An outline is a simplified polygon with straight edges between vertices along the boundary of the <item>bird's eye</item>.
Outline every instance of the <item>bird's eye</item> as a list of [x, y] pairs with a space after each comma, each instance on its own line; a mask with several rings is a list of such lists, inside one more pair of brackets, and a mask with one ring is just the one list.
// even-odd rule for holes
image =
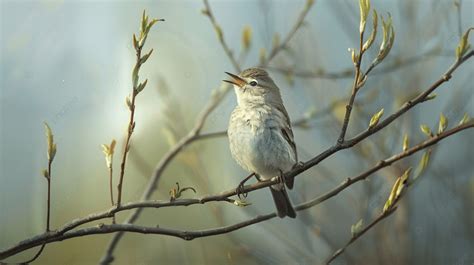
[[255, 81], [251, 81], [249, 84], [252, 86], [256, 86], [257, 84], [257, 82]]

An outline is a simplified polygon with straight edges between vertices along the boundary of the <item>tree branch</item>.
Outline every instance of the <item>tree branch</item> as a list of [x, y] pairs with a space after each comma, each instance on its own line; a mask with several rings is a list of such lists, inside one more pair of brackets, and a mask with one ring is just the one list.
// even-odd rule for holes
[[364, 53], [365, 52], [363, 48], [364, 30], [361, 30], [359, 37], [359, 54], [356, 56], [353, 55], [353, 60], [355, 68], [354, 79], [352, 87], [352, 91], [349, 100], [348, 104], [346, 106], [346, 111], [344, 117], [343, 123], [338, 140], [338, 143], [343, 143], [345, 138], [346, 133], [352, 110], [356, 95], [361, 85], [360, 84], [362, 82], [361, 75], [361, 64]]
[[[287, 75], [303, 78], [335, 79], [344, 79], [354, 77], [354, 69], [350, 68], [343, 70], [331, 72], [326, 72], [322, 70], [310, 71], [312, 70], [293, 70], [294, 67], [290, 67], [268, 66], [267, 68], [274, 71]], [[424, 53], [410, 57], [406, 58], [396, 59], [391, 60], [390, 62], [380, 66], [378, 71], [373, 71], [372, 75], [377, 75], [388, 74], [393, 72], [406, 66], [412, 65], [423, 61], [433, 56], [444, 56], [446, 53], [440, 53], [436, 47]]]
[[231, 62], [235, 70], [240, 73], [241, 72], [241, 68], [239, 64], [235, 58], [233, 53], [232, 51], [227, 44], [227, 43], [224, 38], [224, 34], [221, 27], [220, 26], [216, 20], [214, 16], [211, 8], [209, 4], [208, 0], [203, 0], [205, 7], [204, 14], [208, 16], [217, 34], [222, 47], [224, 50], [227, 56]]
[[[117, 232], [121, 233], [128, 232], [165, 235], [178, 237], [187, 240], [227, 233], [254, 224], [276, 217], [275, 213], [258, 216], [252, 219], [232, 225], [216, 228], [204, 230], [192, 231], [179, 230], [164, 228], [136, 226], [129, 224], [117, 224], [107, 225], [101, 224], [96, 227], [79, 229], [74, 231], [70, 231], [79, 226], [103, 219], [112, 217], [115, 213], [133, 209], [158, 208], [184, 206], [222, 201], [231, 202], [230, 196], [236, 195], [235, 188], [218, 194], [205, 196], [199, 199], [177, 199], [173, 201], [147, 201], [123, 204], [119, 207], [113, 207], [106, 211], [90, 215], [84, 218], [74, 220], [55, 231], [47, 232], [20, 242], [14, 246], [0, 252], [0, 259], [4, 259], [23, 251], [44, 244], [60, 241], [71, 238], [89, 235], [110, 233]], [[300, 204], [294, 208], [298, 211], [305, 210], [323, 202], [336, 195], [343, 190], [357, 182], [365, 179], [375, 172], [417, 152], [435, 144], [446, 138], [469, 128], [474, 128], [474, 122], [470, 122], [456, 127], [434, 136], [419, 144], [407, 150], [381, 161], [374, 166], [355, 177], [349, 178], [343, 183], [326, 193], [314, 199]], [[259, 182], [254, 184], [245, 186], [243, 192], [248, 192], [268, 187], [280, 181], [274, 178], [273, 180]]]
[[327, 265], [328, 265], [336, 258], [344, 252], [346, 248], [352, 244], [369, 230], [375, 226], [378, 223], [388, 217], [393, 213], [396, 211], [397, 207], [396, 206], [384, 212], [383, 212], [374, 220], [362, 230], [354, 235], [344, 246], [336, 251], [326, 262]]
[[[212, 97], [211, 101], [206, 106], [197, 119], [194, 128], [171, 149], [165, 154], [156, 167], [154, 173], [149, 182], [141, 198], [141, 201], [149, 200], [156, 189], [159, 180], [162, 174], [169, 164], [184, 147], [196, 140], [200, 139], [200, 132], [207, 118], [210, 114], [220, 103], [229, 90], [229, 86], [226, 85], [226, 89], [216, 97]], [[233, 54], [224, 38], [223, 32], [214, 16], [208, 0], [203, 0], [205, 7], [204, 14], [208, 16], [213, 26], [216, 31], [221, 45], [237, 72], [242, 71]], [[107, 248], [106, 253], [101, 260], [101, 264], [110, 264], [113, 260], [113, 253], [118, 243], [123, 235], [123, 232], [119, 232], [113, 236]], [[135, 222], [142, 212], [142, 208], [137, 208], [125, 221], [126, 224], [130, 224]], [[294, 34], [300, 27], [303, 22], [297, 22], [293, 29], [285, 39], [284, 43], [289, 42]], [[300, 15], [301, 21], [305, 17], [313, 1], [309, 0], [304, 14]], [[278, 53], [280, 49], [278, 51], [274, 51], [274, 56]]]
[[298, 17], [298, 18], [292, 28], [287, 35], [283, 41], [278, 45], [272, 48], [270, 52], [268, 57], [262, 62], [260, 66], [263, 67], [267, 66], [270, 62], [280, 51], [285, 49], [290, 41], [303, 24], [306, 16], [309, 12], [311, 8], [314, 4], [314, 0], [307, 0], [305, 7], [303, 8]]

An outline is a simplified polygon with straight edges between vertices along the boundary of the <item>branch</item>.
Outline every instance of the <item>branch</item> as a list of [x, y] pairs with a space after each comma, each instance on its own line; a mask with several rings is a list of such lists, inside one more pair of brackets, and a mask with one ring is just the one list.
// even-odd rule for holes
[[147, 83], [147, 79], [143, 82], [139, 84], [139, 72], [141, 67], [149, 58], [153, 51], [153, 48], [146, 54], [142, 56], [142, 50], [148, 36], [149, 31], [154, 24], [159, 21], [165, 21], [162, 19], [153, 19], [149, 21], [144, 9], [142, 17], [140, 32], [138, 39], [133, 34], [133, 45], [136, 52], [136, 62], [132, 72], [132, 93], [131, 100], [128, 96], [126, 100], [130, 113], [129, 121], [125, 143], [123, 149], [119, 182], [117, 186], [118, 193], [117, 198], [117, 205], [120, 206], [122, 199], [122, 189], [125, 172], [126, 161], [128, 156], [128, 152], [130, 148], [130, 141], [136, 124], [134, 119], [136, 106], [135, 103], [137, 95], [144, 89]]
[[[323, 70], [318, 70], [314, 71], [308, 70], [294, 70], [293, 67], [287, 67], [269, 66], [268, 69], [273, 70], [279, 72], [283, 74], [297, 77], [302, 78], [309, 78], [332, 79], [343, 79], [350, 78], [354, 76], [354, 69], [350, 68], [343, 70], [335, 72], [326, 72]], [[391, 73], [406, 66], [412, 65], [423, 61], [433, 56], [444, 56], [445, 54], [439, 52], [437, 48], [434, 48], [422, 54], [406, 58], [396, 59], [391, 60], [391, 62], [379, 67], [379, 70], [373, 71], [372, 75], [378, 75]]]
[[[463, 57], [458, 59], [446, 72], [441, 78], [432, 84], [429, 88], [407, 103], [399, 110], [375, 126], [370, 128], [349, 140], [345, 140], [342, 144], [337, 143], [312, 159], [295, 168], [289, 172], [285, 173], [285, 177], [294, 177], [307, 170], [338, 151], [344, 149], [351, 147], [385, 127], [407, 111], [423, 101], [438, 87], [449, 80], [454, 71], [462, 64], [474, 55], [474, 51], [471, 51]], [[10, 248], [0, 252], [0, 259], [3, 259], [27, 249], [40, 245], [46, 238], [50, 242], [63, 240], [62, 235], [80, 225], [93, 221], [113, 216], [114, 212], [119, 211], [126, 208], [123, 206], [113, 208], [108, 212], [91, 215], [85, 218], [73, 221], [55, 232], [50, 232], [25, 240]], [[194, 134], [198, 135], [206, 118], [209, 113], [215, 107], [211, 103], [203, 112], [200, 116], [195, 127], [188, 136], [182, 139], [182, 141], [163, 158], [159, 165], [155, 176], [158, 176], [155, 182], [150, 182], [142, 199], [146, 198], [146, 195], [151, 195], [156, 186], [157, 180], [164, 168], [171, 160], [185, 145], [189, 144]], [[348, 186], [362, 177], [358, 176], [353, 180], [349, 179], [334, 190], [312, 201], [298, 205], [295, 209], [302, 210], [313, 206], [335, 195]], [[217, 195], [208, 196], [200, 200], [188, 201], [177, 200], [172, 203], [168, 203], [165, 205], [188, 205], [207, 202], [208, 201], [218, 201], [236, 194], [234, 189]], [[434, 144], [438, 141], [454, 133], [474, 126], [472, 122], [447, 131], [424, 142], [426, 144]], [[270, 186], [277, 183], [278, 179], [273, 179], [244, 187], [243, 192], [248, 192]], [[128, 219], [130, 223], [136, 220], [141, 212], [151, 202], [140, 202], [141, 204]], [[272, 218], [277, 215], [273, 213], [268, 215], [260, 216], [248, 221], [249, 225], [256, 223]], [[113, 250], [124, 231], [116, 230], [121, 232], [114, 236], [109, 249]], [[382, 167], [388, 166], [388, 162], [381, 163], [377, 166]], [[362, 175], [371, 175], [370, 171], [378, 169], [372, 169]], [[409, 150], [418, 151], [413, 148], [409, 149], [404, 157], [408, 154]], [[136, 208], [129, 204], [127, 209]], [[161, 206], [153, 205], [154, 208], [165, 207]], [[113, 259], [109, 259], [104, 262], [109, 262]]]
[[[236, 195], [235, 188], [218, 194], [205, 196], [199, 199], [177, 199], [173, 201], [148, 201], [124, 204], [119, 207], [113, 207], [106, 211], [90, 215], [84, 218], [74, 220], [57, 230], [44, 233], [20, 242], [14, 246], [0, 252], [0, 259], [4, 259], [23, 251], [43, 244], [60, 241], [71, 238], [89, 235], [119, 232], [118, 234], [123, 234], [124, 232], [147, 233], [173, 236], [188, 240], [200, 237], [204, 237], [227, 233], [254, 224], [277, 217], [275, 213], [258, 216], [252, 219], [232, 225], [205, 230], [193, 231], [186, 231], [163, 228], [137, 226], [129, 224], [123, 224], [101, 225], [91, 228], [85, 228], [74, 231], [70, 231], [82, 225], [95, 221], [111, 217], [118, 212], [134, 209], [174, 207], [179, 206], [188, 206], [196, 204], [204, 204], [208, 202], [216, 202], [220, 201], [231, 202], [230, 196]], [[303, 203], [296, 206], [295, 210], [299, 211], [307, 209], [319, 204], [332, 197], [353, 184], [366, 178], [372, 174], [385, 167], [389, 166], [393, 163], [435, 144], [444, 139], [469, 128], [474, 128], [474, 122], [470, 122], [453, 128], [435, 136], [405, 151], [381, 161], [371, 168], [353, 178], [349, 178], [343, 183], [326, 193], [312, 200]], [[248, 192], [268, 187], [278, 182], [277, 178], [272, 180], [259, 182], [254, 184], [245, 186], [243, 191]]]
[[239, 64], [235, 58], [232, 51], [227, 44], [224, 38], [224, 34], [221, 27], [220, 26], [216, 20], [214, 16], [211, 8], [208, 2], [208, 0], [203, 0], [205, 7], [204, 11], [203, 12], [210, 20], [218, 36], [219, 42], [220, 40], [221, 45], [236, 71], [240, 73], [241, 72], [241, 68]]
[[[220, 103], [229, 90], [229, 86], [226, 85], [222, 93], [218, 93], [217, 97], [212, 97], [210, 101], [203, 110], [197, 119], [194, 128], [171, 149], [165, 154], [156, 167], [153, 175], [150, 179], [148, 184], [141, 198], [141, 201], [148, 201], [156, 189], [159, 179], [170, 162], [188, 145], [196, 140], [200, 139], [200, 132], [207, 118], [210, 114]], [[233, 54], [224, 38], [223, 32], [214, 16], [208, 0], [204, 0], [205, 9], [203, 13], [208, 16], [217, 33], [221, 45], [237, 72], [242, 71]], [[118, 243], [123, 235], [123, 231], [114, 235], [107, 248], [106, 253], [101, 260], [101, 264], [108, 264], [113, 261], [113, 253]], [[126, 219], [125, 223], [130, 224], [135, 222], [141, 214], [142, 208], [138, 208]], [[297, 22], [294, 28], [285, 39], [284, 43], [289, 42], [292, 37], [302, 22]], [[303, 19], [311, 6], [312, 0], [308, 0], [307, 9], [304, 15], [300, 15], [300, 19]], [[275, 55], [280, 51], [275, 51]]]
[[314, 4], [314, 0], [307, 0], [306, 4], [302, 11], [300, 13], [298, 17], [298, 18], [290, 31], [282, 42], [278, 45], [272, 48], [270, 52], [268, 57], [262, 62], [260, 66], [263, 67], [269, 64], [269, 63], [280, 51], [285, 49], [290, 41], [303, 24], [306, 16]]
[[455, 63], [449, 67], [445, 73], [427, 89], [411, 100], [407, 102], [397, 111], [376, 125], [365, 130], [349, 140], [344, 140], [341, 144], [338, 140], [336, 144], [326, 150], [317, 156], [297, 167], [285, 174], [285, 177], [292, 177], [297, 175], [318, 164], [323, 160], [341, 150], [349, 148], [357, 144], [369, 136], [374, 134], [387, 126], [410, 109], [419, 104], [426, 101], [429, 95], [442, 84], [450, 80], [454, 71], [461, 65], [474, 55], [474, 51], [471, 51], [463, 57], [455, 61]]
[[[164, 171], [172, 160], [189, 144], [198, 139], [206, 120], [211, 113], [220, 103], [229, 90], [229, 87], [225, 84], [223, 92], [212, 98], [203, 109], [197, 118], [194, 126], [189, 133], [172, 147], [163, 157], [159, 162], [156, 167], [153, 175], [150, 179], [141, 197], [141, 201], [145, 201], [149, 200], [156, 189], [160, 178]], [[224, 38], [222, 30], [213, 15], [213, 13], [207, 0], [204, 0], [204, 4], [206, 9], [204, 12], [210, 19], [218, 35], [218, 38], [223, 48], [236, 71], [240, 72], [240, 67], [228, 45]], [[118, 243], [123, 235], [123, 231], [114, 235], [108, 245], [105, 253], [100, 262], [102, 264], [110, 264], [113, 260], [113, 253]], [[133, 213], [128, 216], [124, 223], [127, 224], [132, 224], [141, 216], [142, 208], [137, 208]]]
[[355, 51], [353, 51], [353, 59], [355, 70], [354, 78], [351, 95], [348, 103], [346, 106], [346, 111], [344, 117], [343, 123], [340, 134], [338, 140], [339, 143], [343, 143], [344, 141], [347, 129], [351, 114], [352, 109], [355, 99], [357, 93], [363, 82], [361, 78], [361, 71], [360, 69], [362, 60], [365, 50], [363, 49], [364, 31], [362, 28], [359, 35], [359, 46], [360, 48], [358, 56], [354, 56]]
[[[337, 99], [330, 104], [326, 107], [318, 110], [318, 111], [305, 116], [301, 118], [297, 119], [291, 123], [293, 129], [294, 128], [299, 127], [299, 128], [306, 129], [310, 128], [309, 122], [313, 120], [319, 119], [331, 112], [337, 105], [347, 102], [345, 99]], [[196, 140], [205, 140], [214, 138], [227, 137], [227, 131], [217, 131], [219, 132], [203, 133], [198, 136]], [[359, 104], [363, 104], [363, 102], [367, 102], [369, 101], [366, 99], [362, 101], [359, 100]]]
[[335, 188], [319, 197], [307, 202], [300, 205], [301, 209], [306, 209], [312, 207], [325, 201], [328, 199], [333, 197], [348, 187], [357, 182], [364, 180], [372, 174], [380, 170], [381, 169], [391, 165], [396, 162], [437, 143], [445, 138], [462, 131], [470, 128], [474, 128], [474, 121], [466, 124], [458, 126], [435, 136], [407, 150], [380, 161], [376, 165], [362, 173], [352, 178], [348, 178], [342, 183]]
[[[220, 102], [224, 95], [221, 97], [210, 101], [199, 115], [192, 130], [166, 153], [155, 168], [153, 176], [150, 179], [141, 197], [140, 201], [146, 201], [150, 199], [157, 187], [159, 179], [169, 164], [185, 147], [194, 141], [199, 138], [200, 132], [207, 118]], [[107, 264], [113, 261], [113, 257], [112, 255], [115, 248], [123, 235], [123, 231], [114, 235], [107, 248], [106, 253], [101, 260], [101, 264]], [[141, 214], [143, 208], [137, 208], [134, 212], [130, 214], [124, 222], [126, 224], [131, 224], [135, 222]]]
[[388, 217], [393, 213], [396, 211], [397, 207], [396, 206], [388, 210], [383, 212], [374, 220], [362, 230], [354, 235], [343, 247], [339, 249], [327, 260], [326, 264], [328, 265], [336, 258], [343, 253], [348, 246], [349, 246], [363, 235], [369, 230], [372, 228], [378, 223]]

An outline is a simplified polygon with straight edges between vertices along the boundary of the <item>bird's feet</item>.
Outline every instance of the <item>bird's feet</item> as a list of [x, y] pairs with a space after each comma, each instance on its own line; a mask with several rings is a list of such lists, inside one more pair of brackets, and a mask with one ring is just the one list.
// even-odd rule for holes
[[239, 199], [245, 199], [247, 196], [247, 192], [244, 192], [244, 185], [249, 179], [255, 175], [255, 173], [251, 173], [250, 175], [245, 178], [245, 179], [240, 182], [236, 189], [236, 193]]
[[286, 183], [286, 179], [284, 175], [283, 171], [280, 170], [280, 173], [278, 177], [277, 175], [278, 182], [284, 185]]

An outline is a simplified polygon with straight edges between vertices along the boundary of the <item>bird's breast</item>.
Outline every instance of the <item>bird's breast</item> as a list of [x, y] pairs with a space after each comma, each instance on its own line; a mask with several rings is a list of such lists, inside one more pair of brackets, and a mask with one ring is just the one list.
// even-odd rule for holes
[[274, 177], [279, 174], [280, 170], [285, 171], [294, 164], [289, 155], [288, 145], [281, 136], [281, 133], [278, 124], [278, 115], [274, 115], [269, 107], [261, 107], [248, 110], [237, 108], [232, 113], [229, 125], [228, 132], [231, 153], [234, 159], [245, 169], [250, 172], [255, 172], [261, 175]]

